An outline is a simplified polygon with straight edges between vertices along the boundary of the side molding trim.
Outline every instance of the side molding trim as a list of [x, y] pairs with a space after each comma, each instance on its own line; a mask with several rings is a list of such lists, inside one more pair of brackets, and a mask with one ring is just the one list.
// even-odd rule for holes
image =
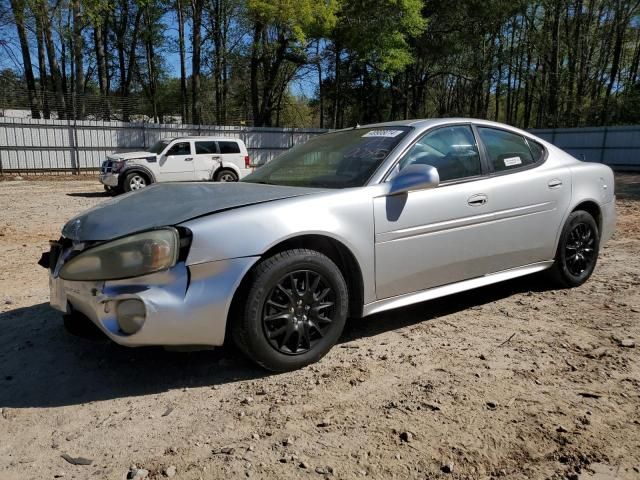
[[469, 290], [534, 273], [544, 270], [552, 266], [555, 261], [551, 260], [527, 265], [486, 275], [479, 277], [412, 293], [380, 300], [364, 305], [363, 310], [363, 317], [377, 313], [414, 304]]

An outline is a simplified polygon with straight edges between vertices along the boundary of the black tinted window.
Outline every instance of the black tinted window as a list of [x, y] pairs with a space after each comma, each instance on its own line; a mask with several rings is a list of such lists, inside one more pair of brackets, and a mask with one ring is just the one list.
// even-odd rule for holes
[[195, 144], [196, 150], [196, 154], [216, 154], [217, 152], [216, 141], [196, 141]]
[[467, 126], [451, 126], [437, 129], [424, 135], [417, 143], [412, 146], [400, 163], [400, 170], [412, 164], [419, 164], [430, 165], [437, 168], [441, 182], [479, 175], [481, 174], [481, 167], [479, 153], [471, 127]]
[[526, 141], [522, 136], [502, 130], [492, 128], [480, 127], [478, 129], [481, 138], [486, 148], [489, 160], [494, 165], [494, 171], [499, 172], [515, 169], [534, 163], [533, 157]]
[[175, 144], [171, 147], [167, 153], [167, 156], [176, 155], [187, 155], [191, 154], [190, 147], [190, 143], [188, 142], [180, 142]]
[[219, 141], [218, 144], [220, 149], [220, 153], [223, 154], [235, 154], [240, 153], [240, 148], [237, 142], [229, 141]]

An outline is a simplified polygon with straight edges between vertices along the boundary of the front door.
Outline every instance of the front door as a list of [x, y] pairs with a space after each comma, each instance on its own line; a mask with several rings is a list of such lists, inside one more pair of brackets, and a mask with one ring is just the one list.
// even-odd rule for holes
[[161, 157], [159, 161], [159, 181], [187, 181], [194, 180], [194, 166], [192, 150], [192, 146], [190, 141], [181, 141], [173, 144]]
[[406, 154], [400, 161], [398, 170], [412, 164], [427, 164], [437, 168], [440, 176], [440, 185], [433, 189], [377, 198], [374, 201], [375, 229], [376, 293], [379, 299], [415, 292], [438, 286], [484, 275], [491, 267], [487, 254], [493, 239], [493, 232], [488, 220], [490, 209], [488, 202], [491, 180], [484, 175], [476, 141], [470, 125], [454, 125], [439, 128], [426, 133]]

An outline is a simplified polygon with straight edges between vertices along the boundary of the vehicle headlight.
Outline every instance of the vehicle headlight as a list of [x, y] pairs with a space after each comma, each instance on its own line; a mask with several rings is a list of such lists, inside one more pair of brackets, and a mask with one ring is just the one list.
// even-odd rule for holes
[[117, 160], [112, 163], [112, 173], [117, 173], [121, 171], [124, 167], [126, 163], [126, 160]]
[[81, 281], [115, 280], [140, 276], [166, 269], [175, 265], [179, 254], [179, 234], [174, 228], [166, 228], [132, 235], [91, 248], [68, 261], [60, 271], [60, 277], [66, 280]]

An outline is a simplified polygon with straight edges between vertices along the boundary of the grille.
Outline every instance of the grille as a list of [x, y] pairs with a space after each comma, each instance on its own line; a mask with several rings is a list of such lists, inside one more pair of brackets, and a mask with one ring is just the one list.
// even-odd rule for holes
[[111, 173], [112, 171], [113, 162], [111, 160], [107, 160], [103, 162], [101, 168], [101, 173]]

